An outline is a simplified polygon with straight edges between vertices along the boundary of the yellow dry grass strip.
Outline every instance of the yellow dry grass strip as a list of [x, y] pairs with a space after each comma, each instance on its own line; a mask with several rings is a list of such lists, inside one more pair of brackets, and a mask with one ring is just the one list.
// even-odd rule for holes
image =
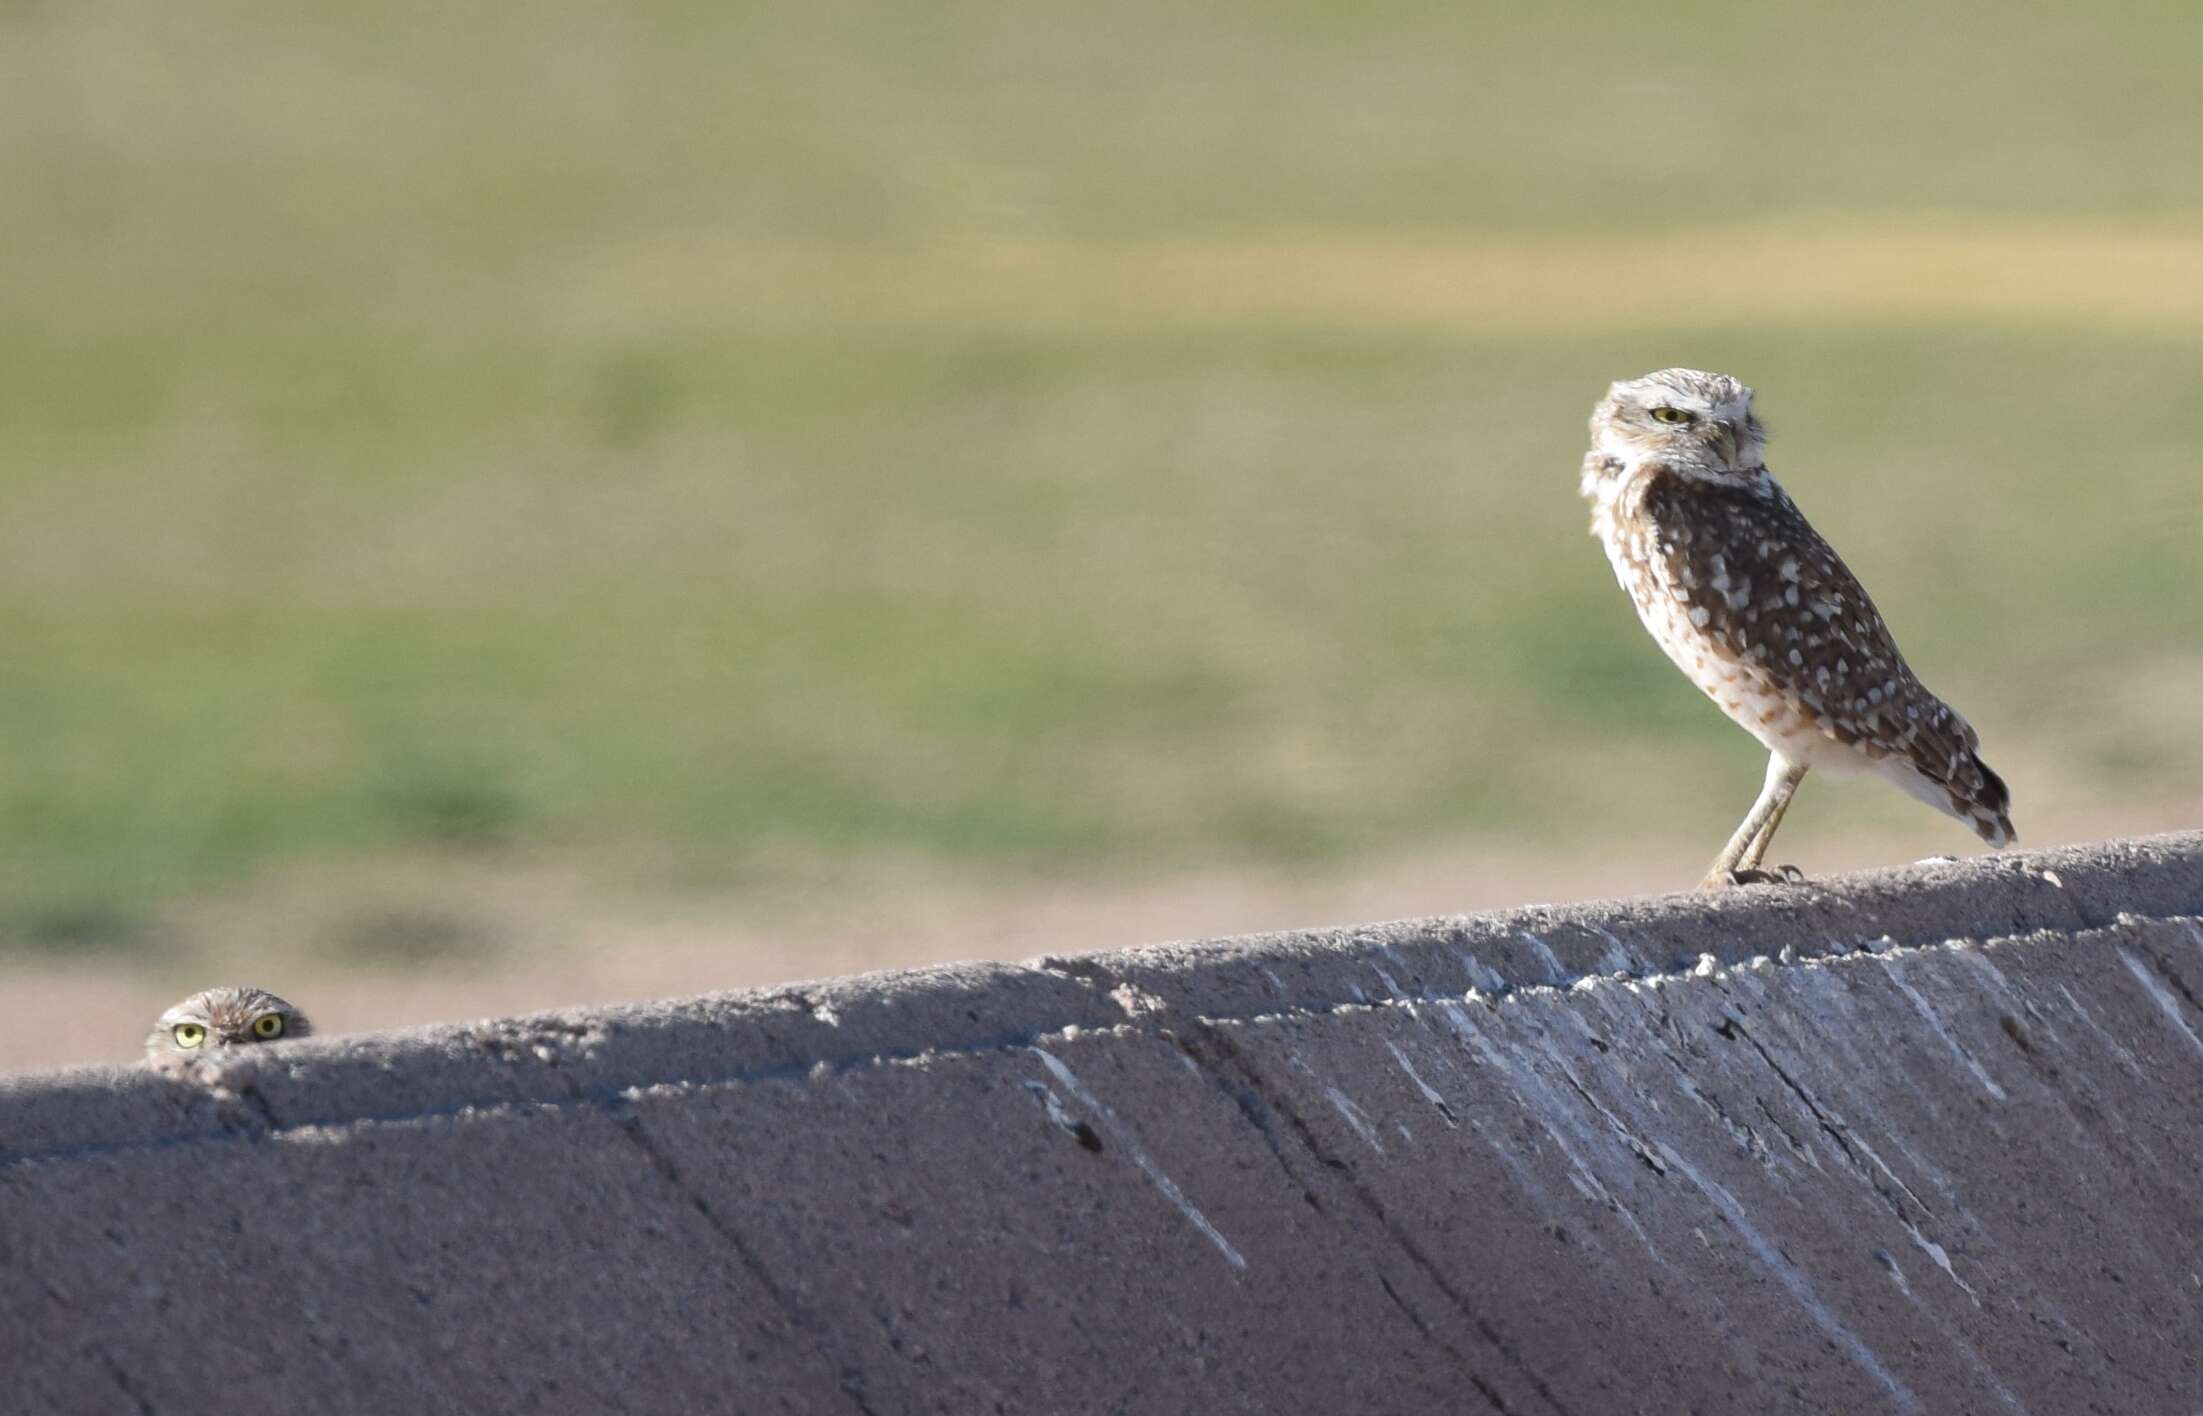
[[604, 251], [581, 272], [561, 272], [559, 308], [585, 326], [955, 325], [1106, 330], [1262, 326], [1548, 334], [1689, 326], [1823, 325], [1926, 321], [2203, 332], [2203, 223], [2140, 225], [2026, 222], [1877, 223], [1852, 221], [1625, 236], [1406, 238], [1351, 234], [1177, 241], [980, 240], [907, 246], [761, 243], [698, 235], [661, 237]]

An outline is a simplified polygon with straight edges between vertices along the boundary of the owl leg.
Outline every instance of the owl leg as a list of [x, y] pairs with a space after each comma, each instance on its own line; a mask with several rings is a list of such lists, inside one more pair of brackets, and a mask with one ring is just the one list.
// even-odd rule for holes
[[1719, 889], [1739, 882], [1734, 875], [1741, 868], [1755, 871], [1779, 822], [1807, 769], [1789, 762], [1778, 754], [1772, 754], [1762, 791], [1749, 812], [1700, 883], [1700, 889]]
[[[1754, 871], [1760, 869], [1771, 841], [1785, 815], [1797, 785], [1801, 782], [1806, 770], [1801, 767], [1797, 769], [1789, 790], [1784, 791], [1776, 802], [1768, 819], [1735, 867], [1740, 871]], [[1785, 871], [1795, 867], [1783, 867]]]

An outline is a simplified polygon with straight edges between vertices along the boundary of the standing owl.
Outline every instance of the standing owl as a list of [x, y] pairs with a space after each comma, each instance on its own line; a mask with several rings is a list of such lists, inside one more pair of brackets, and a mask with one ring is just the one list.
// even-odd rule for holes
[[274, 994], [255, 988], [222, 986], [199, 992], [164, 1011], [145, 1039], [147, 1065], [161, 1070], [180, 1071], [225, 1049], [310, 1035], [310, 1022], [292, 1004]]
[[1922, 685], [1902, 657], [1867, 592], [1763, 465], [1764, 431], [1752, 412], [1753, 390], [1727, 375], [1668, 368], [1612, 387], [1589, 420], [1593, 444], [1582, 465], [1581, 492], [1592, 505], [1592, 528], [1648, 631], [1679, 669], [1772, 754], [1762, 792], [1701, 883], [1704, 889], [1768, 878], [1759, 867], [1790, 800], [1808, 769], [1877, 772], [1908, 793], [1967, 823], [1993, 847], [2014, 842], [2007, 786], [1979, 757], [1979, 736], [1961, 715]]

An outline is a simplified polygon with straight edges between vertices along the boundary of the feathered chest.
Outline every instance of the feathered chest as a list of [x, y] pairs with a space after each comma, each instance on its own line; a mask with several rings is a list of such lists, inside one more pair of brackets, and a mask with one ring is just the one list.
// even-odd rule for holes
[[1880, 733], [1899, 717], [1914, 721], [1928, 710], [1911, 701], [1924, 693], [1906, 667], [1870, 598], [1831, 548], [1766, 472], [1733, 484], [1692, 477], [1655, 463], [1627, 467], [1594, 459], [1586, 462], [1585, 490], [1593, 502], [1592, 527], [1642, 622], [1672, 660], [1740, 722], [1758, 732], [1777, 715], [1807, 720], [1845, 741]]
[[[1688, 518], [1659, 515], [1660, 507], [1647, 493], [1661, 469], [1654, 467], [1627, 469], [1607, 458], [1596, 470], [1587, 463], [1586, 489], [1592, 500], [1592, 532], [1602, 544], [1620, 586], [1630, 596], [1644, 624], [1666, 648], [1710, 622], [1712, 607], [1699, 602], [1709, 588], [1693, 553], [1700, 535]], [[1701, 611], [1694, 624], [1691, 610], [1695, 604]]]
[[1796, 581], [1783, 579], [1784, 557], [1769, 555], [1769, 530], [1756, 507], [1732, 504], [1726, 494], [1701, 495], [1658, 466], [1620, 470], [1594, 487], [1592, 528], [1647, 631], [1685, 675], [1733, 719], [1771, 747], [1801, 760], [1810, 747], [1812, 715], [1796, 697], [1780, 653], [1786, 650], [1771, 616], [1796, 604]]

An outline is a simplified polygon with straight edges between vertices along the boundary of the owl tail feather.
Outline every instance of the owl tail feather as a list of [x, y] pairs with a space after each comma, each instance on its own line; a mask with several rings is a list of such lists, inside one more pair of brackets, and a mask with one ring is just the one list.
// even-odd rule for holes
[[2009, 815], [2010, 793], [2004, 780], [1974, 753], [1971, 759], [1973, 782], [1952, 785], [1952, 800], [1955, 813], [1964, 818], [1989, 845], [1999, 848], [2017, 843], [2017, 836]]

